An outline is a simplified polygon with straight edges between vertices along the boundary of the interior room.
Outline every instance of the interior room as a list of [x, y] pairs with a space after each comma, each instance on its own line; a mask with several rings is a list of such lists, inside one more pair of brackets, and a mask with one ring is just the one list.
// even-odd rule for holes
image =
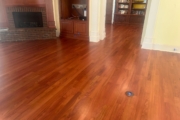
[[171, 1], [167, 0], [0, 0], [0, 120], [180, 120], [180, 53], [180, 23], [179, 25], [180, 17], [178, 11], [180, 7], [180, 1], [176, 0]]

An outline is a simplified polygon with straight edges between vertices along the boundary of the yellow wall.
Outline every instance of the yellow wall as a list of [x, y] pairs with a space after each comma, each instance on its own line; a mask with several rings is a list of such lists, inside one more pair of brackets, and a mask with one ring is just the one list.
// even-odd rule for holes
[[160, 0], [159, 8], [156, 22], [155, 27], [153, 39], [153, 43], [156, 44], [172, 46], [180, 46], [180, 12], [179, 14], [180, 6], [180, 0]]

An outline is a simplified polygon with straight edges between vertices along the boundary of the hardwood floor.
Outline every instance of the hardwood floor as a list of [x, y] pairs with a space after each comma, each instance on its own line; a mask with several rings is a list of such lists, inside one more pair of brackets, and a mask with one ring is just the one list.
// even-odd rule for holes
[[[107, 25], [107, 37], [105, 40], [98, 43], [90, 43], [86, 41], [66, 39], [39, 41], [16, 42], [0, 43], [0, 120], [84, 120], [180, 120], [180, 54], [155, 51], [142, 50], [140, 46], [140, 41], [142, 28], [137, 26], [115, 26]], [[125, 95], [126, 91], [131, 91], [135, 94], [132, 98]]]

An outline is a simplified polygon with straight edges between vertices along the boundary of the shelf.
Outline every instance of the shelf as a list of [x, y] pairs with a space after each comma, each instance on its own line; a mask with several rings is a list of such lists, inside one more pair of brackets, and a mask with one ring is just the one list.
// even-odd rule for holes
[[115, 15], [119, 15], [126, 16], [142, 16], [142, 17], [146, 15], [144, 15], [132, 14], [125, 14], [115, 13]]
[[145, 2], [132, 2], [132, 4], [148, 4]]
[[129, 14], [132, 16], [144, 16], [146, 15], [142, 15], [134, 14]]
[[120, 10], [129, 10], [129, 8], [117, 8]]
[[78, 19], [59, 19], [62, 21], [76, 21], [85, 22], [89, 22], [87, 20], [83, 20], [85, 21]]
[[131, 14], [125, 14], [115, 13], [115, 15], [120, 15], [125, 16], [129, 16]]
[[146, 10], [146, 8], [140, 9], [136, 8], [132, 8], [132, 10]]
[[[145, 16], [148, 2], [148, 0], [130, 0], [127, 2], [122, 2], [123, 0], [122, 1], [116, 0], [116, 6], [115, 11], [117, 12], [113, 15], [117, 17], [114, 18], [114, 21], [119, 22], [117, 21], [121, 22], [126, 23], [124, 22], [131, 23], [143, 23], [144, 21]], [[127, 7], [128, 5], [128, 8], [123, 7], [125, 6]], [[122, 13], [127, 13], [125, 14], [120, 14]], [[140, 1], [142, 2], [139, 2]], [[120, 8], [121, 7], [123, 8]]]
[[125, 3], [122, 2], [117, 3], [120, 4], [129, 4], [129, 2], [123, 2]]

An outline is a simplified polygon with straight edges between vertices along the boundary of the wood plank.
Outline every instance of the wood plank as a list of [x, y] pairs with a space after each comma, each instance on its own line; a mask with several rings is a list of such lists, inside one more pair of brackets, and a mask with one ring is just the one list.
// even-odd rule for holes
[[[14, 42], [0, 43], [0, 119], [3, 120], [24, 120], [28, 119], [33, 120], [103, 120], [180, 120], [180, 76], [179, 72], [180, 64], [180, 56], [179, 54], [156, 51], [142, 50], [140, 44], [142, 29], [142, 27], [137, 25], [106, 25], [106, 39], [97, 43], [93, 43], [76, 39], [66, 39], [30, 41]], [[134, 97], [126, 97], [125, 92], [130, 90], [134, 93]]]

